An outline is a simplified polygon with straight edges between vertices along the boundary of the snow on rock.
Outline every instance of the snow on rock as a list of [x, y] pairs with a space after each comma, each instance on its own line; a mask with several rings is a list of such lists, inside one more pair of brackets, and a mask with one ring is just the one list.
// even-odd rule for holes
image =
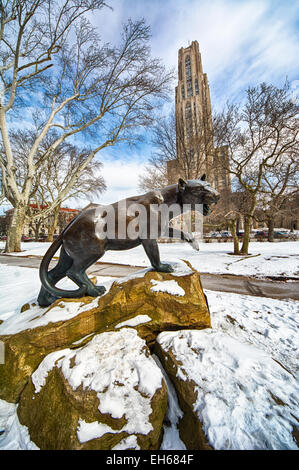
[[267, 353], [247, 344], [240, 342], [225, 333], [209, 329], [199, 331], [163, 332], [158, 337], [158, 342], [163, 353], [169, 359], [163, 364], [180, 393], [184, 395], [184, 389], [192, 384], [195, 398], [192, 404], [193, 413], [202, 424], [203, 430], [211, 446], [216, 449], [260, 450], [273, 449], [298, 449], [292, 434], [297, 424], [298, 412], [298, 386], [293, 375], [270, 357]]
[[75, 317], [79, 314], [86, 310], [86, 304], [79, 301], [78, 299], [71, 302], [64, 302], [62, 299], [56, 306], [48, 310], [37, 306], [33, 306], [21, 314], [19, 312], [13, 315], [0, 325], [0, 335], [15, 334], [22, 331], [47, 325], [48, 324], [68, 320]]
[[[155, 448], [162, 432], [162, 425], [167, 403], [167, 392], [161, 371], [149, 353], [145, 343], [133, 328], [124, 328], [118, 331], [107, 332], [94, 336], [86, 345], [74, 350], [66, 349], [47, 355], [32, 376], [32, 383], [27, 386], [21, 397], [19, 412], [23, 424], [27, 425], [33, 441], [42, 449], [54, 448], [59, 449], [69, 448], [76, 449], [90, 448], [109, 449], [123, 441], [121, 446], [132, 445], [132, 438], [127, 441], [122, 440], [131, 435], [137, 435], [138, 445], [142, 449]], [[59, 428], [59, 433], [55, 432]]]
[[165, 292], [174, 295], [184, 296], [186, 294], [185, 293], [184, 289], [179, 286], [177, 282], [173, 280], [167, 281], [163, 281], [151, 280], [151, 282], [154, 286], [150, 289], [154, 292]]
[[194, 271], [195, 270], [191, 269], [191, 265], [185, 260], [181, 259], [181, 261], [172, 261], [174, 260], [168, 261], [170, 260], [165, 261], [166, 263], [171, 265], [173, 270], [172, 276], [183, 276], [192, 274]]
[[[148, 421], [148, 417], [151, 412], [150, 399], [162, 385], [162, 374], [151, 357], [146, 357], [144, 353], [145, 347], [145, 341], [138, 337], [136, 330], [126, 327], [118, 332], [108, 332], [97, 335], [84, 347], [67, 355], [61, 362], [60, 366], [65, 377], [75, 391], [82, 383], [83, 389], [87, 388], [96, 391], [100, 400], [100, 412], [111, 414], [115, 418], [121, 418], [124, 414], [128, 421], [125, 429], [146, 434], [153, 428]], [[138, 414], [146, 419], [140, 421], [136, 422]], [[74, 363], [70, 367], [70, 361], [73, 357]], [[139, 394], [145, 394], [146, 398]], [[131, 396], [127, 397], [130, 391]], [[137, 386], [138, 390], [133, 389]]]
[[147, 315], [137, 315], [137, 316], [128, 320], [118, 323], [115, 327], [116, 330], [125, 326], [133, 327], [152, 321], [152, 318]]
[[72, 353], [70, 349], [66, 349], [62, 350], [56, 351], [47, 355], [36, 370], [31, 377], [32, 382], [35, 388], [35, 393], [39, 393], [42, 387], [45, 385], [48, 374], [53, 368], [56, 364], [61, 359], [66, 355]]
[[[57, 305], [52, 308], [42, 308], [37, 305], [37, 297], [40, 287], [40, 283], [38, 270], [34, 269], [11, 266], [0, 265], [0, 288], [3, 295], [3, 301], [0, 305], [0, 320], [4, 321], [0, 325], [0, 335], [16, 334], [22, 331], [47, 325], [48, 324], [68, 320], [75, 317], [88, 309], [92, 309], [98, 305], [98, 297], [88, 303], [75, 299], [71, 302], [64, 302], [62, 299]], [[114, 278], [105, 277], [107, 278], [97, 277], [97, 283], [106, 287], [106, 291], [105, 295], [110, 291]], [[73, 289], [74, 285], [71, 280], [65, 279], [59, 282], [57, 287], [62, 287], [68, 289]], [[20, 314], [20, 308], [25, 302], [30, 303], [30, 308]], [[7, 279], [11, 280], [8, 285]]]
[[94, 439], [102, 437], [104, 434], [109, 433], [115, 434], [120, 431], [116, 430], [105, 424], [96, 421], [89, 423], [84, 421], [86, 420], [79, 419], [78, 424], [77, 432], [77, 436], [80, 442], [80, 443], [84, 443]]
[[132, 435], [120, 441], [119, 444], [118, 444], [111, 449], [114, 450], [130, 450], [128, 449], [140, 450], [140, 448], [137, 442], [137, 437], [134, 435]]
[[94, 335], [94, 333], [90, 333], [92, 334], [87, 335], [82, 338], [81, 338], [77, 341], [75, 341], [71, 344], [74, 345], [79, 345], [84, 342], [89, 338]]

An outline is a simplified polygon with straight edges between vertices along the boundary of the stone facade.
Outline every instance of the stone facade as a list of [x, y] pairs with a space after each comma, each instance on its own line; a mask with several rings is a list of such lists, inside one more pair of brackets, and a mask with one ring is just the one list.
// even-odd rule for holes
[[[23, 235], [30, 238], [35, 237], [47, 237], [49, 228], [53, 223], [53, 215], [49, 215], [32, 222], [28, 221], [24, 226]], [[53, 234], [57, 235], [68, 225], [70, 221], [78, 215], [80, 211], [79, 209], [63, 208], [63, 207], [59, 209], [58, 223]], [[14, 209], [9, 209], [5, 215], [4, 222], [4, 226], [8, 228]], [[30, 208], [33, 213], [38, 210], [36, 204], [30, 204]], [[40, 210], [46, 209], [47, 206], [40, 206]]]

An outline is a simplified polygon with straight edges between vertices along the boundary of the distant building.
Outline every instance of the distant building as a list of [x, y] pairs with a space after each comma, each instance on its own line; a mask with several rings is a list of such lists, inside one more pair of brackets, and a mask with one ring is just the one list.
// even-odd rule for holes
[[[53, 216], [50, 214], [35, 221], [31, 222], [25, 224], [23, 232], [23, 236], [31, 238], [46, 237], [48, 234], [48, 229], [53, 223]], [[69, 222], [79, 214], [80, 210], [76, 209], [66, 208], [61, 207], [59, 212], [58, 221], [54, 234], [58, 234], [67, 226]], [[14, 210], [13, 208], [6, 211], [5, 218], [5, 224], [8, 228], [10, 219], [12, 216]], [[30, 204], [30, 209], [34, 212], [41, 209], [42, 211], [48, 207], [46, 205], [42, 205], [38, 208], [37, 204]]]
[[274, 225], [275, 227], [279, 227], [286, 228], [292, 230], [299, 230], [299, 194], [295, 194], [285, 201], [285, 202], [279, 213], [275, 216]]
[[177, 159], [168, 162], [167, 167], [169, 184], [175, 183], [180, 175], [188, 179], [198, 178], [205, 172], [209, 181], [219, 191], [230, 188], [230, 179], [228, 171], [223, 168], [228, 167], [228, 150], [226, 146], [215, 149], [213, 139], [213, 127], [209, 85], [207, 75], [203, 70], [201, 57], [198, 42], [194, 40], [189, 47], [179, 49], [178, 56], [178, 84], [175, 90], [176, 122], [176, 137]]

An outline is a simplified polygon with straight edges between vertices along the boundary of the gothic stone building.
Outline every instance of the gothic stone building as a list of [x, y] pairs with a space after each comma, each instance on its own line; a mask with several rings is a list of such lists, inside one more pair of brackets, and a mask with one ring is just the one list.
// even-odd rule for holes
[[[53, 225], [53, 217], [51, 214], [32, 222], [27, 222], [24, 227], [23, 235], [30, 238], [35, 237], [46, 237], [48, 233], [49, 226]], [[54, 234], [59, 234], [67, 226], [69, 222], [79, 214], [80, 210], [76, 209], [67, 208], [61, 207], [59, 213], [58, 223], [55, 230]], [[8, 227], [13, 213], [14, 209], [9, 209], [6, 213], [4, 219], [4, 227]], [[42, 210], [47, 208], [48, 206], [42, 205], [38, 208], [36, 204], [30, 204], [31, 211], [34, 213], [38, 210]], [[6, 229], [2, 231], [6, 232]]]
[[178, 84], [175, 90], [176, 118], [176, 135], [177, 159], [168, 162], [167, 168], [169, 184], [175, 183], [180, 176], [190, 179], [197, 179], [205, 172], [210, 183], [219, 191], [230, 188], [229, 172], [224, 168], [228, 166], [228, 154], [227, 147], [215, 148], [213, 142], [213, 128], [209, 86], [207, 75], [203, 70], [198, 41], [193, 41], [191, 45], [186, 48], [181, 48], [178, 53]]

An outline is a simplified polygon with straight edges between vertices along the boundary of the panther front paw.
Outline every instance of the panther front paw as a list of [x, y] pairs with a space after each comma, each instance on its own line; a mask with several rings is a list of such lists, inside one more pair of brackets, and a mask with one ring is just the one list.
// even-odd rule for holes
[[195, 251], [199, 251], [200, 247], [199, 249], [199, 242], [195, 239], [193, 239], [190, 243], [192, 247]]
[[106, 290], [107, 289], [103, 286], [96, 286], [98, 293], [98, 295], [102, 295], [105, 294]]
[[103, 286], [98, 286], [94, 285], [96, 286], [88, 286], [88, 290], [86, 295], [92, 296], [93, 297], [97, 297], [102, 295], [106, 292], [106, 288]]
[[169, 264], [165, 263], [161, 263], [157, 269], [156, 270], [156, 271], [161, 272], [170, 273], [174, 271], [173, 267]]

